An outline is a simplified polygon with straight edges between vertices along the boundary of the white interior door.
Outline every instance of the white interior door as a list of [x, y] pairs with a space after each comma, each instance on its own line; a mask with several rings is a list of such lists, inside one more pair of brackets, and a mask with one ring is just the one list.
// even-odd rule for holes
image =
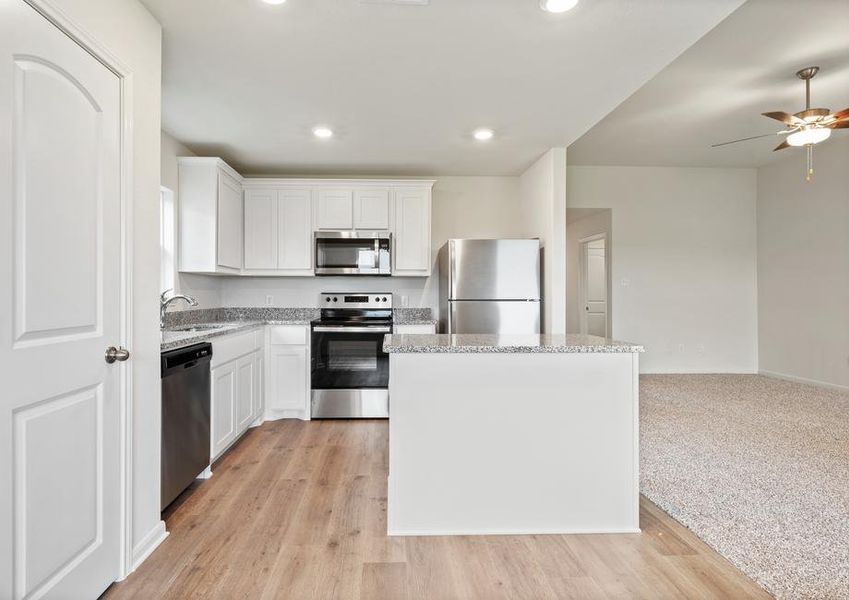
[[605, 245], [605, 239], [601, 238], [582, 242], [582, 297], [583, 307], [581, 332], [607, 338], [607, 271]]
[[105, 349], [119, 343], [121, 243], [120, 216], [120, 79], [22, 0], [0, 1], [0, 239], [0, 363], [4, 388], [0, 400], [0, 598], [95, 598], [120, 574], [120, 385], [124, 368], [121, 362], [106, 364]]

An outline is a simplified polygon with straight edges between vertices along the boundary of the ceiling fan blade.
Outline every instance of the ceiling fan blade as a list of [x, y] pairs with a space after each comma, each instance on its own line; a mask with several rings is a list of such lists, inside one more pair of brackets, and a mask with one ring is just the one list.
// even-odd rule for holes
[[805, 124], [805, 121], [791, 114], [781, 111], [770, 112], [762, 113], [762, 115], [782, 122], [788, 125], [794, 126], [797, 125]]
[[778, 135], [786, 134], [791, 132], [793, 130], [784, 130], [778, 132], [760, 135], [743, 138], [739, 139], [716, 144], [714, 144], [710, 147], [718, 147], [745, 141]]
[[830, 121], [831, 120], [839, 121], [843, 119], [849, 118], [849, 107], [840, 111], [833, 113], [827, 117]]
[[849, 129], [849, 119], [845, 120], [837, 121], [830, 124], [823, 126], [830, 129]]
[[778, 151], [792, 146], [789, 145], [786, 140], [785, 140], [772, 151]]

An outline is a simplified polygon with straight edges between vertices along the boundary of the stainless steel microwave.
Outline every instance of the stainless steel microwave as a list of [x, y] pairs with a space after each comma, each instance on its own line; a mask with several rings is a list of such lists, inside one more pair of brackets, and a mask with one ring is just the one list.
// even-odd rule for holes
[[315, 257], [315, 275], [391, 275], [391, 250], [392, 234], [387, 231], [343, 231], [339, 232], [316, 232], [314, 241]]

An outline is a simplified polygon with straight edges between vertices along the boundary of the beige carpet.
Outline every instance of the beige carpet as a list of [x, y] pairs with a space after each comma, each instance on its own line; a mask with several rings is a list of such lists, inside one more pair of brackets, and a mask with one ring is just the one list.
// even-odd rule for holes
[[778, 598], [849, 599], [849, 394], [752, 375], [657, 375], [641, 377], [641, 491]]

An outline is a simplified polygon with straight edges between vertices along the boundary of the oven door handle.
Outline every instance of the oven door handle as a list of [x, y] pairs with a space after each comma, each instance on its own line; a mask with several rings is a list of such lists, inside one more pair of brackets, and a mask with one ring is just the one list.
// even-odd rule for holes
[[313, 326], [313, 332], [329, 332], [352, 333], [391, 333], [391, 327], [369, 327], [365, 326], [361, 327], [350, 327], [340, 326], [336, 327], [332, 326]]

